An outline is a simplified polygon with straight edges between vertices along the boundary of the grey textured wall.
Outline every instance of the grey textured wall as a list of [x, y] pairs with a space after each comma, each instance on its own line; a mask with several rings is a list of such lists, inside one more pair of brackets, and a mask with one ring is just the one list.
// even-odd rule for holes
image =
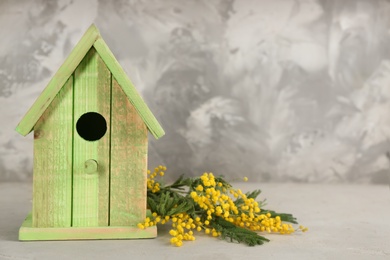
[[167, 132], [166, 136], [160, 140], [150, 142], [150, 167], [165, 163], [172, 174], [197, 174], [207, 170], [230, 177], [247, 176], [255, 180], [318, 182], [387, 182], [389, 162], [385, 155], [390, 146], [390, 2], [378, 0], [254, 0], [250, 1], [238, 0], [133, 0], [107, 1], [103, 0], [29, 1], [0, 0], [0, 181], [30, 180], [32, 172], [32, 136], [25, 138], [15, 133], [14, 128], [91, 23], [95, 23], [110, 47]]

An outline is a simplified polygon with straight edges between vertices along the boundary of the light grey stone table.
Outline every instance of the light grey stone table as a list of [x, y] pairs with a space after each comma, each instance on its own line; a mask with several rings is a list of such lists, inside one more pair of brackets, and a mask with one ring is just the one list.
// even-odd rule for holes
[[145, 240], [64, 241], [30, 242], [18, 242], [18, 229], [31, 208], [31, 184], [7, 183], [0, 183], [0, 259], [53, 259], [57, 260], [64, 259], [219, 259], [351, 259], [390, 259], [390, 186], [297, 184], [281, 184], [239, 183], [235, 185], [247, 191], [259, 188], [263, 191], [260, 198], [267, 198], [269, 208], [280, 211], [293, 213], [302, 224], [309, 227], [309, 232], [303, 234], [299, 233], [287, 236], [277, 235], [266, 235], [272, 241], [262, 246], [250, 247], [239, 244], [229, 243], [203, 235], [198, 235], [196, 241], [184, 243], [183, 247], [177, 248], [169, 245], [169, 239], [168, 228], [160, 228], [158, 238]]

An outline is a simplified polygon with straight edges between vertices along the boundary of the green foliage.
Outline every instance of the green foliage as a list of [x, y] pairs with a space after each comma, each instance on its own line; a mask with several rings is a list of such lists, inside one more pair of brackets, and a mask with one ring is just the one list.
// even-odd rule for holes
[[249, 246], [261, 245], [265, 242], [269, 242], [269, 239], [266, 238], [253, 231], [249, 230], [245, 228], [239, 227], [223, 219], [224, 218], [217, 217], [211, 224], [211, 226], [221, 233], [221, 238], [227, 240], [231, 242], [235, 242], [247, 244]]
[[292, 214], [286, 213], [278, 213], [274, 211], [265, 209], [262, 209], [262, 212], [265, 213], [270, 213], [272, 218], [273, 217], [279, 216], [280, 217], [282, 221], [291, 223], [296, 224], [298, 224], [297, 220]]
[[158, 193], [154, 193], [148, 192], [147, 202], [149, 207], [152, 212], [156, 212], [158, 215], [163, 217], [168, 216], [172, 216], [184, 212], [192, 212], [194, 208], [194, 204], [192, 200], [190, 200], [176, 192], [170, 189], [165, 189]]
[[[144, 224], [140, 223], [140, 227], [144, 227], [161, 223], [165, 224], [171, 218], [173, 228], [170, 233], [173, 237], [170, 242], [177, 246], [181, 246], [183, 240], [194, 240], [192, 229], [202, 230], [208, 234], [223, 239], [230, 242], [243, 243], [249, 246], [261, 245], [270, 240], [260, 235], [258, 231], [279, 232], [283, 234], [287, 234], [295, 232], [291, 225], [287, 225], [281, 222], [297, 223], [296, 219], [293, 215], [286, 213], [277, 213], [271, 210], [259, 209], [265, 204], [265, 200], [256, 201], [261, 192], [259, 189], [244, 194], [239, 190], [233, 189], [232, 185], [226, 181], [223, 177], [215, 177], [211, 174], [206, 173], [199, 177], [188, 177], [180, 176], [176, 181], [169, 185], [165, 185], [155, 179], [157, 175], [163, 176], [165, 167], [160, 166], [151, 174], [149, 171], [148, 186], [148, 193], [147, 200], [148, 206], [153, 213], [154, 219], [147, 219]], [[186, 234], [185, 230], [190, 230]]]

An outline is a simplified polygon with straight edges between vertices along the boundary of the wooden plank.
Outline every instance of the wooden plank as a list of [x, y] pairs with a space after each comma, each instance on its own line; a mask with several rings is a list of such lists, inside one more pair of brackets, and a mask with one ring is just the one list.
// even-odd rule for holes
[[127, 226], [142, 222], [145, 217], [146, 207], [146, 188], [147, 156], [147, 129], [145, 124], [133, 106], [130, 102], [114, 77], [112, 77], [111, 143], [111, 181], [110, 204], [110, 225], [119, 226]]
[[38, 121], [34, 129], [34, 149], [33, 204], [33, 227], [70, 227], [71, 223], [71, 213], [72, 203], [71, 199], [72, 185], [72, 139], [73, 101], [73, 77], [71, 76], [45, 112]]
[[[74, 128], [75, 126], [73, 149], [74, 147], [73, 158], [74, 163], [73, 172], [73, 211], [72, 226], [79, 227], [102, 226], [107, 226], [109, 218], [109, 171], [110, 167], [109, 163], [110, 141], [110, 109], [111, 75], [104, 63], [96, 52], [92, 47], [83, 60], [75, 71], [74, 94]], [[89, 112], [95, 112], [103, 116], [106, 122], [107, 129], [105, 135], [96, 141], [87, 141], [80, 136], [76, 128], [77, 122], [82, 115]], [[96, 125], [92, 122], [86, 130], [90, 133], [94, 133], [97, 129]], [[91, 169], [96, 167], [97, 171], [91, 171]], [[93, 166], [93, 161], [96, 161], [97, 165]]]
[[155, 238], [157, 235], [157, 229], [155, 225], [142, 230], [135, 226], [121, 227], [79, 227], [57, 228], [34, 228], [31, 224], [31, 215], [29, 215], [24, 222], [19, 230], [19, 241], [33, 241], [56, 240], [75, 240], [98, 239], [128, 239], [151, 238]]
[[102, 38], [100, 38], [95, 41], [94, 46], [101, 57], [117, 81], [132, 104], [147, 126], [149, 130], [156, 139], [162, 137], [165, 133], [163, 129], [142, 98], [139, 94], [119, 63], [106, 44]]
[[17, 132], [24, 136], [31, 132], [35, 124], [53, 100], [67, 80], [72, 74], [81, 61], [89, 50], [93, 44], [100, 36], [99, 32], [96, 27], [92, 24], [74, 48], [43, 91], [33, 105], [26, 114], [20, 122], [16, 128]]

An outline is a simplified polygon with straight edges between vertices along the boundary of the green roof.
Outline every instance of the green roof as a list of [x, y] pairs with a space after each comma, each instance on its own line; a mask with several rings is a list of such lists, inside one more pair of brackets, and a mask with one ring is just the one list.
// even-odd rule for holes
[[20, 122], [16, 128], [16, 131], [25, 136], [32, 131], [36, 123], [72, 74], [90, 49], [93, 46], [115, 78], [134, 107], [146, 125], [148, 129], [153, 135], [157, 139], [165, 134], [163, 129], [139, 94], [119, 63], [118, 62], [102, 38], [96, 26], [92, 24], [74, 48], [63, 64], [59, 69], [38, 98]]

